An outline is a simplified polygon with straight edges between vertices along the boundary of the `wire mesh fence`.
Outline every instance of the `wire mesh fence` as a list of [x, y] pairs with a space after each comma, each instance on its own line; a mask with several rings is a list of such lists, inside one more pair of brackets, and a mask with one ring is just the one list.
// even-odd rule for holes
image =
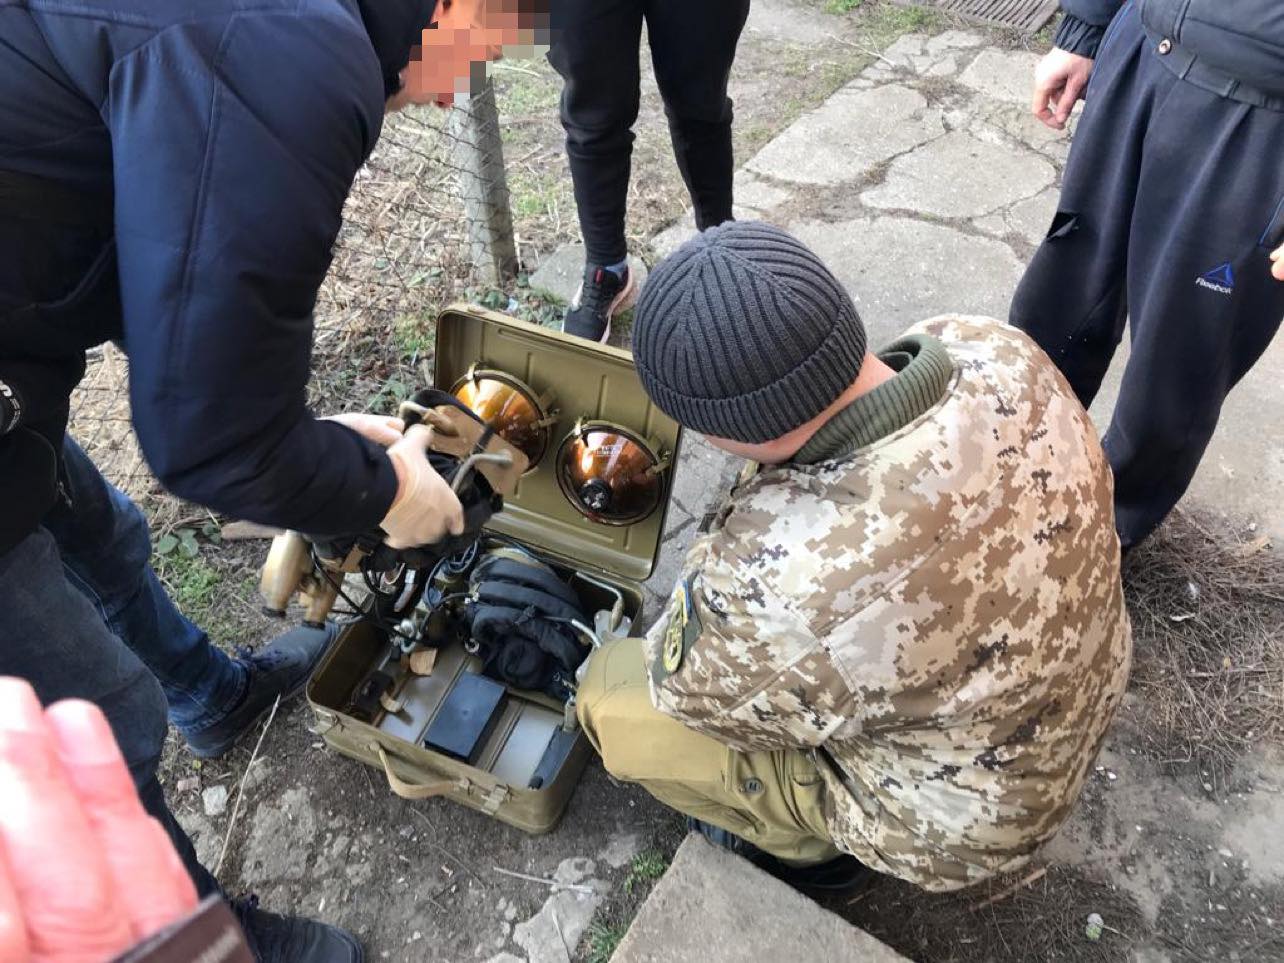
[[[310, 402], [318, 414], [355, 410], [391, 410], [397, 400], [424, 381], [423, 365], [432, 355], [435, 316], [442, 306], [480, 288], [501, 285], [518, 267], [504, 166], [501, 131], [491, 84], [479, 93], [451, 109], [411, 108], [387, 119], [377, 147], [355, 179], [329, 273], [317, 299]], [[105, 345], [90, 352], [86, 375], [72, 400], [71, 431], [107, 478], [162, 519], [177, 512], [178, 502], [165, 494], [149, 471], [130, 426], [127, 358], [117, 346]]]

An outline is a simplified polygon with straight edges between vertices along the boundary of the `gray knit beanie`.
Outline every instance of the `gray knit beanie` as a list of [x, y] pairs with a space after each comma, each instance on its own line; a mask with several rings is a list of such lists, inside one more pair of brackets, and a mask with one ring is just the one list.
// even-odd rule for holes
[[837, 279], [807, 247], [783, 230], [761, 222], [729, 222], [699, 234], [658, 265], [646, 283], [635, 312], [632, 338], [634, 360], [645, 390], [657, 406], [681, 424], [705, 434], [750, 443], [763, 443], [783, 436], [822, 413], [858, 376], [866, 351], [866, 333], [853, 302]]

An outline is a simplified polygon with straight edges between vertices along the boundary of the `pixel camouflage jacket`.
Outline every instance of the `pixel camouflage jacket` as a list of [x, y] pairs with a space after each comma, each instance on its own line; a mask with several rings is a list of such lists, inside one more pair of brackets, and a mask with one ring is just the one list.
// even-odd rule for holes
[[[691, 548], [675, 603], [647, 637], [653, 701], [660, 710], [737, 749], [811, 749], [827, 786], [826, 820], [836, 844], [872, 867], [934, 890], [954, 889], [1021, 865], [1066, 819], [1124, 690], [1130, 658], [1130, 630], [1121, 589], [1110, 471], [1092, 424], [1052, 363], [1023, 333], [989, 319], [946, 317], [910, 329], [940, 338], [956, 365], [943, 400], [901, 430], [840, 460], [768, 467], [733, 491], [712, 529]], [[684, 633], [684, 652], [664, 654], [667, 631], [686, 591], [693, 632]]]

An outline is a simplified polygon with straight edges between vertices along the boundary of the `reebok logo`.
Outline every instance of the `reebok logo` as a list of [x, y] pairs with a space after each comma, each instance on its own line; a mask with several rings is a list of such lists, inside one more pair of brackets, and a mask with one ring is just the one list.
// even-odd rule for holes
[[1200, 286], [1224, 295], [1232, 295], [1234, 288], [1234, 276], [1231, 264], [1227, 262], [1213, 269], [1198, 277], [1195, 283]]

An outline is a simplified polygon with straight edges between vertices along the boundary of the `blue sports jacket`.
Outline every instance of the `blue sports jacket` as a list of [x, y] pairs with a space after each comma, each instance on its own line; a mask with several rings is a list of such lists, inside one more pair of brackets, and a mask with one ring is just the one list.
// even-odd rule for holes
[[168, 490], [234, 516], [321, 534], [370, 530], [382, 519], [396, 492], [394, 471], [383, 452], [343, 426], [315, 419], [305, 405], [316, 294], [330, 263], [343, 205], [356, 173], [379, 137], [386, 96], [397, 88], [396, 75], [432, 16], [434, 0], [0, 0], [0, 552], [37, 523], [54, 498], [47, 488], [67, 414], [67, 396], [83, 371], [85, 350], [110, 339], [122, 343], [130, 361], [130, 397], [135, 428], [148, 463]]
[[[1168, 39], [1180, 48], [1175, 56], [1165, 56], [1165, 62], [1180, 75], [1228, 97], [1255, 103], [1284, 98], [1284, 2], [1271, 0], [1130, 0], [1138, 5], [1143, 24], [1154, 40]], [[1056, 47], [1093, 58], [1111, 20], [1126, 4], [1125, 0], [1061, 0], [1065, 15], [1056, 36]], [[1281, 104], [1272, 102], [1262, 104], [1278, 110]]]

